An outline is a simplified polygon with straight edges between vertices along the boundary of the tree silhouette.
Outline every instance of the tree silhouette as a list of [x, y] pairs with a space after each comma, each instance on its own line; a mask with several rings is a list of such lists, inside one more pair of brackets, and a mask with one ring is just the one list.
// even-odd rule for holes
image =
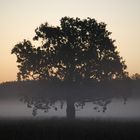
[[[94, 81], [98, 82], [103, 81], [108, 81], [114, 79], [124, 79], [127, 75], [125, 62], [123, 60], [119, 55], [117, 48], [114, 44], [115, 41], [110, 38], [111, 33], [106, 28], [106, 24], [102, 22], [99, 23], [94, 19], [89, 18], [81, 20], [80, 18], [63, 17], [60, 22], [60, 26], [50, 26], [48, 23], [42, 24], [37, 28], [35, 30], [35, 35], [32, 40], [42, 43], [38, 46], [34, 46], [29, 40], [24, 40], [14, 46], [11, 53], [16, 54], [17, 58], [18, 65], [19, 71], [17, 75], [17, 80], [38, 80], [57, 81], [60, 83], [68, 83], [68, 85], [81, 85], [81, 83], [86, 83], [90, 81]], [[75, 88], [73, 86], [69, 88], [71, 93], [66, 98], [67, 104], [67, 108], [66, 110], [68, 118], [75, 118], [75, 108], [74, 104], [76, 101], [73, 96], [77, 89], [80, 90], [79, 86]], [[109, 90], [105, 90], [106, 93]]]
[[131, 79], [136, 80], [140, 80], [140, 74], [136, 73], [132, 75], [131, 78]]
[[52, 81], [53, 80], [62, 81], [66, 82], [67, 81], [80, 83], [84, 81], [89, 81], [94, 80], [99, 81], [124, 78], [128, 74], [125, 70], [126, 66], [121, 56], [120, 57], [115, 45], [114, 44], [115, 41], [110, 38], [111, 33], [106, 29], [106, 24], [102, 22], [98, 23], [95, 19], [88, 18], [82, 20], [78, 18], [63, 17], [60, 22], [61, 22], [60, 27], [50, 26], [48, 23], [42, 24], [38, 28], [34, 29], [36, 34], [33, 39], [41, 43], [42, 44], [38, 47], [33, 46], [29, 40], [25, 40], [15, 45], [12, 50], [12, 54], [16, 54], [18, 63], [19, 73], [17, 74], [18, 80], [37, 79], [44, 79]]

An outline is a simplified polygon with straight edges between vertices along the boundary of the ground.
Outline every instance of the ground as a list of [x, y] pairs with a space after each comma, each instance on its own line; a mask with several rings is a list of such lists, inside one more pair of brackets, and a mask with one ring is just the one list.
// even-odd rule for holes
[[0, 136], [3, 140], [3, 138], [7, 138], [11, 140], [21, 140], [32, 139], [37, 140], [35, 139], [42, 140], [104, 140], [102, 139], [109, 140], [139, 140], [140, 138], [140, 121], [128, 120], [124, 121], [114, 120], [101, 120], [97, 119], [83, 120], [77, 119], [79, 120], [73, 120], [61, 119], [53, 118], [51, 119], [46, 119], [38, 120], [34, 119], [32, 120], [27, 119], [9, 120], [1, 120], [0, 123]]

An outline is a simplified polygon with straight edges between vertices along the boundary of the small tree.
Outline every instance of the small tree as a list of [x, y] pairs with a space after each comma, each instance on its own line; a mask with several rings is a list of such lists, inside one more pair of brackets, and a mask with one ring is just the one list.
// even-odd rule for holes
[[16, 54], [17, 58], [17, 62], [19, 63], [18, 68], [19, 68], [18, 79], [24, 80], [31, 79], [39, 79], [54, 80], [62, 81], [79, 82], [92, 80], [96, 80], [98, 81], [115, 79], [119, 78], [123, 78], [128, 74], [125, 72], [126, 66], [119, 54], [114, 43], [115, 41], [110, 38], [111, 33], [106, 29], [106, 24], [102, 22], [98, 23], [95, 19], [88, 18], [82, 20], [78, 18], [74, 19], [75, 18], [63, 17], [61, 21], [60, 27], [49, 26], [48, 23], [42, 24], [38, 28], [34, 29], [36, 34], [32, 40], [41, 41], [42, 45], [38, 47], [33, 46], [30, 41], [26, 40], [15, 45], [12, 50], [12, 54]]
[[131, 79], [136, 80], [140, 80], [140, 74], [136, 73], [132, 75], [131, 78]]

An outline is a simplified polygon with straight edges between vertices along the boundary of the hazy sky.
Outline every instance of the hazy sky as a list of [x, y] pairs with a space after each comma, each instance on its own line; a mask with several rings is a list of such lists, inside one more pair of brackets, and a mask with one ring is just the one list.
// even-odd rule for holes
[[140, 0], [0, 0], [0, 82], [12, 80], [16, 80], [17, 67], [16, 60], [16, 56], [10, 54], [11, 50], [15, 44], [25, 39], [31, 39], [34, 35], [34, 29], [42, 23], [47, 21], [52, 25], [59, 25], [59, 20], [64, 16], [76, 17], [85, 18], [89, 17], [94, 18], [99, 22], [102, 21], [107, 24], [107, 29], [112, 32], [111, 37], [116, 40], [116, 45], [118, 46], [118, 50], [126, 62], [128, 69], [127, 69], [130, 74], [135, 73], [140, 73], [140, 13]]

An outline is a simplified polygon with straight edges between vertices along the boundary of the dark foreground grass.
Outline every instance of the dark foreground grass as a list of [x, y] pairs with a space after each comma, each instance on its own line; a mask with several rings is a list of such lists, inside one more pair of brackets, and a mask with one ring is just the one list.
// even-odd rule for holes
[[101, 120], [76, 120], [58, 119], [54, 118], [56, 119], [32, 120], [27, 119], [17, 120], [0, 120], [0, 140], [8, 139], [13, 140], [24, 140], [28, 139], [41, 140], [140, 140], [140, 122], [136, 121], [127, 121]]

